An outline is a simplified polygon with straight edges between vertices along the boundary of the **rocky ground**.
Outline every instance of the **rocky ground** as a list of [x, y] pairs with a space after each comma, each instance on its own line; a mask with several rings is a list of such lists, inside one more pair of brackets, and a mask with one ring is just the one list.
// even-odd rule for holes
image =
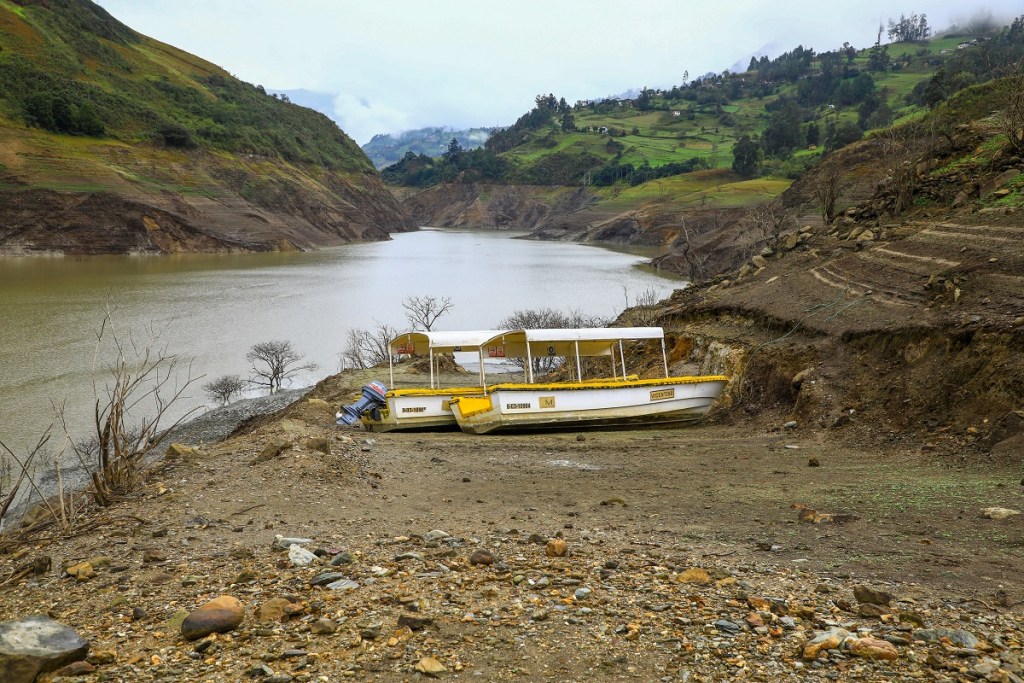
[[[1024, 681], [1024, 517], [985, 518], [986, 508], [1021, 509], [1024, 490], [1020, 465], [951, 458], [909, 443], [886, 449], [849, 445], [857, 440], [800, 426], [706, 424], [692, 429], [479, 437], [450, 434], [372, 434], [335, 428], [333, 395], [348, 392], [362, 377], [319, 387], [307, 398], [224, 442], [173, 449], [138, 495], [84, 519], [73, 533], [44, 532], [0, 555], [0, 581], [43, 556], [52, 569], [8, 582], [0, 593], [2, 622], [43, 612], [91, 641], [89, 658], [72, 670], [94, 681], [264, 681], [405, 680], [604, 681], [841, 680]], [[195, 609], [222, 595], [221, 609]]]

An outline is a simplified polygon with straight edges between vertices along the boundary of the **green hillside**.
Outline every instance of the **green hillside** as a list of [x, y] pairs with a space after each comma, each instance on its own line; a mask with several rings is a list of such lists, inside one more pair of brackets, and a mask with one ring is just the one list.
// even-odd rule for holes
[[356, 145], [325, 116], [266, 94], [262, 87], [241, 82], [213, 64], [132, 31], [89, 0], [0, 0], [0, 122], [13, 126], [29, 126], [57, 133], [180, 149], [198, 148], [267, 157], [349, 171], [370, 170], [369, 162]]
[[385, 180], [400, 185], [428, 187], [439, 182], [499, 182], [540, 185], [629, 186], [706, 169], [732, 169], [735, 180], [762, 177], [790, 180], [798, 178], [824, 154], [889, 126], [915, 119], [958, 89], [999, 75], [980, 66], [984, 62], [1010, 64], [1020, 48], [1019, 26], [988, 34], [948, 36], [927, 41], [894, 42], [859, 51], [848, 45], [822, 54], [801, 46], [774, 59], [752, 59], [746, 72], [706, 76], [670, 89], [643, 89], [636, 98], [578, 102], [572, 105], [552, 94], [537, 96], [534, 107], [509, 127], [495, 132], [482, 150], [467, 151], [433, 160], [412, 153], [382, 172]]
[[237, 79], [209, 62], [135, 32], [88, 0], [0, 0], [0, 255], [50, 253], [73, 254], [304, 249], [387, 237], [390, 232], [415, 228], [358, 146], [325, 116]]

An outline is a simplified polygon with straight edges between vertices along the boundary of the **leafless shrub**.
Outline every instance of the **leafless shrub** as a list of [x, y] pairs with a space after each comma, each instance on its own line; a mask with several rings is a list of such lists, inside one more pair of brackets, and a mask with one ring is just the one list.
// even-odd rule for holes
[[791, 222], [791, 218], [788, 212], [773, 203], [768, 203], [753, 207], [747, 210], [745, 218], [748, 228], [753, 230], [759, 238], [759, 242], [772, 249], [777, 249], [780, 235]]
[[[22, 457], [0, 441], [0, 454], [17, 464], [18, 475], [0, 476], [0, 508], [0, 522], [7, 515], [15, 501], [30, 492], [44, 508], [46, 523], [54, 522], [64, 534], [75, 527], [77, 516], [90, 499], [100, 506], [107, 506], [117, 498], [137, 489], [144, 481], [146, 457], [159, 447], [171, 430], [192, 415], [196, 409], [186, 411], [169, 425], [171, 407], [182, 398], [194, 380], [190, 366], [184, 366], [164, 349], [157, 349], [155, 336], [141, 344], [131, 335], [118, 335], [112, 323], [112, 311], [108, 310], [96, 334], [96, 344], [93, 360], [93, 390], [94, 402], [92, 435], [76, 443], [73, 439], [65, 417], [66, 404], [54, 404], [54, 412], [65, 437], [60, 446], [52, 451], [48, 450], [53, 426], [48, 427], [32, 449]], [[65, 470], [72, 455], [83, 469], [88, 482], [81, 487], [65, 483]], [[107, 380], [101, 387], [100, 371]], [[48, 455], [49, 463], [41, 462]]]
[[819, 168], [814, 189], [815, 194], [821, 206], [821, 213], [823, 224], [830, 225], [836, 218], [836, 206], [841, 190], [840, 186], [841, 174], [838, 164], [824, 161]]
[[[146, 456], [161, 445], [169, 431], [195, 413], [198, 407], [187, 411], [166, 427], [171, 407], [185, 396], [186, 391], [197, 378], [192, 377], [191, 365], [185, 365], [176, 357], [157, 347], [158, 335], [152, 335], [142, 344], [130, 334], [123, 336], [114, 331], [109, 310], [96, 334], [97, 342], [93, 365], [95, 377], [106, 347], [113, 352], [114, 360], [106, 362], [107, 382], [101, 389], [97, 380], [93, 381], [95, 440], [78, 443], [72, 442], [64, 417], [64, 405], [56, 411], [72, 451], [89, 473], [92, 482], [90, 492], [100, 506], [107, 506], [117, 497], [133, 491], [142, 483]], [[140, 418], [134, 417], [140, 412], [148, 413]]]
[[[348, 331], [346, 337], [346, 346], [341, 355], [345, 366], [360, 369], [364, 369], [374, 367], [388, 363], [390, 354], [389, 342], [399, 334], [397, 329], [379, 321], [375, 321], [376, 327], [372, 329], [354, 328]], [[391, 361], [397, 361], [396, 357], [391, 357]]]
[[268, 388], [270, 394], [274, 394], [282, 388], [283, 384], [296, 374], [305, 371], [312, 371], [317, 369], [317, 364], [312, 362], [303, 363], [304, 356], [294, 349], [290, 341], [277, 340], [255, 344], [246, 355], [246, 359], [250, 362], [253, 375], [249, 380], [250, 384]]
[[624, 286], [623, 291], [627, 309], [623, 316], [627, 323], [637, 326], [652, 326], [657, 323], [658, 315], [657, 305], [660, 299], [657, 290], [653, 287], [649, 287], [635, 297], [631, 303], [628, 289]]
[[[24, 456], [20, 457], [2, 441], [0, 441], [0, 455], [6, 455], [0, 461], [0, 526], [4, 521], [6, 516], [14, 502], [18, 499], [23, 487], [35, 485], [33, 475], [36, 457], [43, 451], [50, 438], [52, 424], [42, 435], [34, 448], [30, 449]], [[12, 473], [15, 468], [18, 474]], [[17, 464], [16, 469], [11, 463]]]

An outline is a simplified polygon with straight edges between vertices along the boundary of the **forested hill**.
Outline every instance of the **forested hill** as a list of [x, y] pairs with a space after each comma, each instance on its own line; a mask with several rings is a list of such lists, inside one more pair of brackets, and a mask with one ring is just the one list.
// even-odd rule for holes
[[582, 101], [571, 104], [553, 94], [537, 96], [533, 108], [507, 128], [493, 133], [482, 150], [450, 150], [438, 160], [410, 153], [382, 174], [391, 183], [424, 188], [443, 182], [493, 182], [537, 185], [634, 186], [657, 179], [709, 169], [730, 170], [739, 178], [771, 177], [795, 180], [824, 154], [856, 141], [874, 131], [913, 120], [960, 89], [998, 76], [1024, 54], [1024, 20], [1018, 19], [1008, 27], [977, 26], [931, 39], [926, 17], [914, 14], [890, 21], [888, 33], [874, 46], [861, 50], [849, 44], [821, 53], [801, 45], [773, 59], [751, 59], [746, 72], [709, 74], [666, 89], [643, 88], [636, 98]]
[[58, 250], [77, 252], [298, 248], [363, 239], [385, 239], [389, 231], [411, 227], [362, 152], [328, 117], [266, 93], [261, 86], [244, 83], [209, 62], [133, 31], [89, 0], [0, 0], [0, 203], [7, 217], [0, 226], [0, 248], [9, 253]]

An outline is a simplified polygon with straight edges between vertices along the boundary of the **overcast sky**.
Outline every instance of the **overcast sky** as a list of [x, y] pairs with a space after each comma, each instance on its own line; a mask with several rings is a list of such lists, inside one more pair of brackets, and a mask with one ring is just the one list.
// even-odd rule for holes
[[848, 41], [860, 49], [874, 43], [879, 23], [902, 13], [926, 13], [932, 28], [942, 28], [983, 6], [1004, 18], [1024, 12], [1021, 0], [831, 0], [643, 0], [635, 4], [614, 0], [219, 0], [98, 0], [99, 4], [134, 29], [216, 63], [243, 80], [275, 90], [305, 89], [334, 94], [335, 119], [360, 145], [377, 133], [440, 125], [456, 127], [508, 125], [532, 106], [535, 94], [552, 92], [570, 102], [619, 93], [635, 87], [665, 87], [681, 83], [685, 71], [692, 77], [742, 64], [766, 45], [771, 56], [800, 44], [825, 52]]

